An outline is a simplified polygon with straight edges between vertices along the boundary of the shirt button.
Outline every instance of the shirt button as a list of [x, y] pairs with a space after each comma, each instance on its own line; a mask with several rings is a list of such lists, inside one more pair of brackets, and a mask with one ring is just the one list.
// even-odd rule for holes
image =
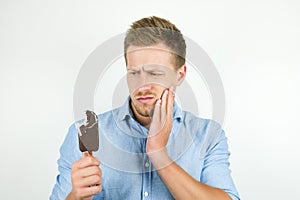
[[146, 169], [147, 168], [149, 167], [149, 163], [147, 161], [145, 164]]
[[148, 192], [144, 192], [144, 196], [146, 197], [150, 194]]

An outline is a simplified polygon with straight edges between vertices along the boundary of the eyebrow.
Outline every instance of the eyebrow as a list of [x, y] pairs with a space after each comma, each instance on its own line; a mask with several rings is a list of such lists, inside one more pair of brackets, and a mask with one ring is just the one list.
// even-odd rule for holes
[[126, 69], [129, 70], [140, 70], [140, 66], [126, 66]]
[[126, 68], [128, 72], [129, 71], [140, 71], [140, 69], [138, 68]]

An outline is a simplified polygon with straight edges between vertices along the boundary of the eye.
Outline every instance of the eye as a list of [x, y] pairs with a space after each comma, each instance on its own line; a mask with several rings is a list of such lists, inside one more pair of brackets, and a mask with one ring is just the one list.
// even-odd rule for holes
[[133, 75], [137, 75], [139, 73], [136, 71], [129, 71], [128, 74]]
[[164, 74], [160, 72], [150, 72], [148, 73], [152, 76], [159, 77], [157, 76], [162, 76]]

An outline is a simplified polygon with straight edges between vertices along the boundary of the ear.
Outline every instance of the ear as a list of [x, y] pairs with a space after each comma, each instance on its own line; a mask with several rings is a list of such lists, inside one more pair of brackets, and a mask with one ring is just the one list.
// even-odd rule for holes
[[183, 65], [179, 68], [177, 70], [177, 86], [181, 85], [185, 78], [186, 74], [186, 66], [185, 64]]

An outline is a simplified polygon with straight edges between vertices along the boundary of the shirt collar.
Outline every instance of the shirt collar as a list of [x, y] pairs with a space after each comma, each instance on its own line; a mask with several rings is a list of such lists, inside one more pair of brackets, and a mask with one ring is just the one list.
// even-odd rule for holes
[[[131, 109], [130, 104], [130, 95], [126, 100], [124, 104], [119, 108], [118, 107], [117, 117], [118, 121], [122, 121], [128, 119], [135, 119], [135, 118]], [[173, 119], [177, 119], [178, 121], [182, 121], [182, 111], [181, 109], [176, 102], [177, 101], [174, 101], [173, 114]]]

